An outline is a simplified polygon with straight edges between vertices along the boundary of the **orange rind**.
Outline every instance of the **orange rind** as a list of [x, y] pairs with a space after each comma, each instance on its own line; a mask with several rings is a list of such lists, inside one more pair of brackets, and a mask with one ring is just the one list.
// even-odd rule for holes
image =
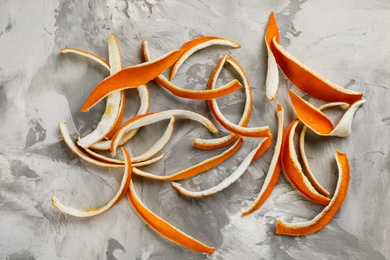
[[315, 218], [311, 220], [306, 222], [294, 223], [287, 223], [281, 220], [278, 220], [276, 228], [276, 234], [280, 234], [294, 236], [303, 236], [311, 234], [316, 232], [320, 230], [326, 226], [332, 219], [341, 206], [347, 195], [350, 179], [350, 169], [348, 159], [346, 154], [338, 152], [335, 153], [336, 163], [337, 161], [339, 175], [335, 191], [333, 197], [329, 203]]
[[101, 214], [105, 212], [114, 206], [119, 202], [126, 193], [128, 189], [131, 180], [132, 170], [132, 166], [130, 156], [126, 150], [126, 149], [122, 147], [122, 151], [124, 155], [125, 159], [125, 167], [123, 177], [118, 191], [114, 197], [105, 205], [100, 207], [93, 208], [85, 210], [76, 209], [69, 206], [63, 204], [56, 196], [52, 196], [51, 200], [54, 207], [60, 211], [69, 215], [82, 218], [92, 217]]
[[64, 54], [68, 53], [72, 53], [80, 55], [88, 58], [100, 64], [108, 70], [110, 71], [111, 69], [109, 64], [104, 60], [96, 55], [92, 54], [88, 52], [73, 48], [62, 48], [61, 47], [60, 52]]
[[277, 133], [277, 138], [275, 146], [274, 151], [268, 171], [262, 187], [257, 197], [250, 207], [240, 215], [245, 216], [260, 208], [270, 195], [279, 178], [280, 173], [281, 169], [280, 159], [281, 149], [283, 140], [284, 126], [283, 128], [284, 122], [284, 114], [283, 107], [278, 104], [277, 107], [278, 126]]
[[132, 180], [127, 194], [129, 202], [140, 217], [143, 221], [159, 234], [165, 238], [179, 245], [194, 251], [197, 252], [201, 252], [210, 254], [214, 253], [215, 249], [204, 244], [173, 226], [158, 216], [145, 206], [137, 195], [134, 188]]
[[174, 63], [182, 53], [182, 50], [174, 50], [157, 59], [137, 65], [125, 68], [113, 75], [108, 77], [96, 86], [87, 99], [81, 109], [82, 113], [87, 111], [102, 99], [114, 91], [116, 91], [131, 88], [135, 88], [139, 86], [147, 83], [155, 78]]
[[222, 45], [237, 48], [242, 46], [237, 42], [229, 39], [213, 36], [202, 36], [200, 37], [199, 37], [189, 41], [182, 45], [181, 49], [184, 50], [180, 57], [175, 62], [170, 69], [170, 80], [172, 80], [181, 66], [191, 55], [200, 50], [214, 45]]
[[111, 154], [114, 156], [117, 148], [122, 138], [125, 138], [126, 133], [133, 129], [139, 128], [143, 126], [149, 125], [159, 121], [171, 118], [173, 116], [178, 119], [180, 118], [193, 120], [198, 122], [202, 124], [207, 127], [210, 131], [214, 133], [218, 133], [217, 129], [211, 121], [205, 117], [197, 113], [188, 110], [184, 110], [172, 109], [174, 110], [161, 111], [163, 112], [150, 113], [140, 116], [135, 117], [124, 124], [118, 131], [114, 136], [111, 143], [110, 150]]
[[203, 161], [184, 170], [175, 173], [170, 175], [164, 176], [154, 174], [143, 171], [135, 167], [133, 169], [133, 173], [140, 176], [156, 180], [165, 181], [175, 181], [189, 178], [195, 176], [212, 168], [220, 164], [229, 158], [240, 148], [243, 143], [243, 139], [239, 138], [234, 145], [220, 154]]
[[299, 119], [294, 119], [290, 124], [287, 130], [283, 143], [281, 153], [281, 157], [282, 167], [286, 175], [295, 188], [307, 198], [316, 203], [324, 205], [328, 205], [331, 200], [318, 192], [316, 190], [302, 171], [302, 167], [298, 160], [294, 145], [294, 138], [295, 130], [300, 121]]
[[[176, 96], [184, 98], [199, 100], [206, 100], [214, 98], [218, 98], [232, 93], [242, 87], [242, 86], [237, 80], [233, 80], [233, 81], [217, 89], [210, 89], [198, 91], [196, 90], [191, 90], [185, 89], [178, 87], [169, 81], [164, 75], [161, 74], [154, 79], [154, 80], [163, 87], [169, 91]], [[150, 57], [148, 49], [148, 45], [147, 41], [142, 41], [142, 55], [144, 61], [149, 61]]]

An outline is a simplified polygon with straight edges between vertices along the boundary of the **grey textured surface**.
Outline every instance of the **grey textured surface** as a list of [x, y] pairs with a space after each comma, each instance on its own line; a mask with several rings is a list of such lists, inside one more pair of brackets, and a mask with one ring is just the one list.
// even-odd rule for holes
[[[10, 1], [2, 0], [0, 6], [0, 259], [253, 259], [390, 259], [390, 178], [390, 102], [390, 33], [390, 2], [385, 0], [273, 1], [170, 1], [163, 0], [131, 1], [68, 1], [64, 0]], [[310, 163], [325, 187], [333, 191], [337, 177], [333, 155], [334, 150], [347, 152], [351, 166], [351, 182], [347, 198], [332, 222], [321, 231], [310, 236], [294, 238], [274, 235], [276, 219], [295, 221], [310, 219], [323, 209], [302, 197], [282, 174], [271, 196], [261, 209], [246, 217], [240, 217], [240, 213], [256, 196], [264, 180], [272, 154], [271, 150], [254, 163], [237, 183], [221, 193], [199, 200], [187, 199], [177, 194], [170, 184], [135, 178], [137, 191], [147, 206], [172, 224], [205, 243], [217, 247], [213, 257], [194, 253], [162, 238], [142, 222], [125, 199], [108, 212], [90, 219], [77, 219], [60, 213], [52, 207], [50, 197], [55, 194], [73, 207], [88, 208], [104, 204], [114, 195], [119, 186], [122, 171], [101, 169], [82, 161], [70, 152], [62, 141], [57, 128], [57, 121], [67, 121], [72, 134], [87, 135], [99, 121], [104, 106], [103, 102], [88, 113], [80, 113], [79, 109], [90, 92], [108, 73], [97, 64], [75, 55], [59, 55], [59, 48], [73, 47], [91, 52], [107, 59], [106, 38], [113, 32], [118, 37], [125, 66], [139, 63], [141, 41], [147, 39], [154, 57], [160, 55], [199, 35], [217, 35], [239, 41], [243, 47], [239, 49], [212, 47], [193, 56], [181, 69], [174, 82], [186, 88], [204, 89], [208, 75], [220, 56], [227, 53], [237, 59], [246, 71], [253, 89], [254, 113], [249, 126], [268, 125], [276, 132], [275, 102], [285, 105], [287, 119], [291, 120], [293, 115], [286, 93], [292, 86], [282, 74], [277, 100], [271, 103], [265, 97], [266, 52], [263, 38], [270, 11], [275, 11], [280, 30], [282, 45], [305, 64], [335, 83], [363, 93], [367, 101], [355, 114], [352, 135], [347, 138], [307, 138]], [[147, 169], [157, 173], [168, 174], [220, 152], [201, 152], [191, 146], [193, 137], [212, 137], [202, 126], [188, 121], [178, 121], [172, 140], [164, 150], [165, 160]], [[186, 187], [204, 189], [219, 182], [237, 166], [257, 140], [248, 140], [235, 156], [216, 168], [185, 182]], [[151, 112], [174, 108], [185, 108], [210, 116], [205, 101], [191, 101], [175, 97], [154, 83], [150, 83]], [[130, 145], [135, 154], [142, 152], [160, 136], [166, 122], [142, 129]], [[238, 92], [219, 101], [225, 114], [233, 120], [238, 120], [244, 102], [242, 93]], [[137, 110], [139, 101], [135, 91], [129, 91], [126, 116], [130, 118]], [[232, 76], [225, 73], [222, 80]]]

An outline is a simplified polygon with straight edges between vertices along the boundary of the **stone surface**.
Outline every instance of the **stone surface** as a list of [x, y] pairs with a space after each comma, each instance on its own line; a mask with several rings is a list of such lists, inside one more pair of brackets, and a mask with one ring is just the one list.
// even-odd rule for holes
[[[0, 2], [0, 259], [255, 259], [390, 259], [390, 177], [390, 102], [390, 53], [388, 49], [390, 45], [390, 3], [385, 0], [342, 0], [316, 1], [310, 0], [270, 1], [177, 1], [155, 0], [135, 1], [95, 0], [85, 1], [57, 0], [21, 1]], [[85, 135], [97, 125], [104, 108], [104, 101], [88, 113], [81, 113], [79, 109], [90, 92], [109, 72], [92, 61], [71, 54], [60, 55], [59, 48], [72, 47], [88, 51], [107, 59], [108, 54], [106, 38], [114, 32], [121, 47], [124, 67], [141, 62], [140, 52], [142, 39], [149, 40], [151, 56], [156, 57], [178, 47], [186, 41], [201, 35], [216, 35], [240, 41], [242, 48], [212, 47], [197, 53], [184, 64], [174, 82], [185, 88], [204, 89], [209, 74], [219, 58], [226, 52], [238, 60], [247, 73], [253, 90], [254, 110], [250, 126], [269, 125], [275, 134], [276, 128], [275, 106], [278, 101], [285, 107], [287, 121], [294, 116], [288, 103], [287, 90], [295, 88], [281, 75], [277, 100], [271, 103], [265, 97], [266, 52], [264, 42], [264, 31], [270, 11], [275, 11], [281, 34], [281, 44], [304, 63], [333, 82], [350, 89], [363, 92], [367, 101], [355, 114], [352, 135], [344, 139], [307, 136], [307, 146], [311, 167], [327, 189], [334, 191], [337, 175], [333, 154], [336, 149], [349, 155], [352, 176], [348, 195], [341, 208], [329, 225], [316, 234], [297, 238], [274, 235], [276, 220], [297, 221], [310, 219], [323, 209], [302, 197], [282, 174], [271, 196], [261, 209], [246, 217], [240, 217], [240, 213], [253, 201], [263, 184], [272, 154], [271, 150], [254, 163], [239, 181], [220, 193], [204, 199], [188, 199], [178, 195], [169, 184], [135, 177], [136, 191], [148, 207], [160, 216], [197, 239], [216, 248], [215, 254], [211, 256], [195, 253], [165, 240], [143, 223], [125, 199], [109, 211], [92, 219], [77, 219], [58, 212], [51, 204], [50, 198], [54, 194], [73, 207], [88, 208], [104, 204], [116, 193], [121, 179], [122, 171], [101, 169], [82, 161], [70, 152], [62, 141], [57, 126], [58, 121], [67, 121], [72, 136]], [[192, 147], [193, 137], [213, 137], [199, 124], [181, 120], [176, 125], [174, 136], [166, 148], [164, 161], [146, 169], [155, 173], [168, 174], [219, 153], [215, 151], [202, 152]], [[233, 157], [221, 165], [192, 179], [182, 182], [190, 189], [206, 189], [229, 175], [258, 141], [248, 139], [243, 148]], [[185, 100], [175, 97], [154, 83], [150, 83], [151, 112], [175, 108], [189, 109], [210, 117], [206, 102]], [[140, 153], [161, 136], [167, 121], [143, 128], [129, 146], [134, 154]], [[244, 104], [243, 94], [239, 92], [219, 100], [224, 113], [232, 120], [238, 120]], [[127, 119], [137, 111], [139, 103], [136, 91], [128, 91]], [[227, 72], [221, 76], [221, 84], [234, 75]]]

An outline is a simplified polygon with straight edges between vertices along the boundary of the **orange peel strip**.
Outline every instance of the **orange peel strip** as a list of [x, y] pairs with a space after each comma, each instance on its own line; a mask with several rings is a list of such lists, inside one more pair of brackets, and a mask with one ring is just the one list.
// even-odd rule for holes
[[[238, 72], [243, 82], [246, 97], [244, 109], [242, 116], [238, 124], [239, 126], [246, 127], [250, 119], [251, 114], [252, 110], [252, 93], [247, 76], [243, 69], [240, 65], [236, 60], [232, 58], [228, 58], [227, 55], [224, 55], [217, 64], [214, 69], [209, 79], [207, 89], [215, 89], [216, 83], [220, 73], [226, 61], [232, 65], [234, 69]], [[194, 141], [194, 146], [200, 149], [208, 150], [213, 149], [219, 148], [229, 144], [237, 139], [240, 136], [234, 133], [230, 133], [229, 135], [223, 137], [211, 139], [206, 139], [196, 138]], [[209, 107], [214, 106], [214, 103], [209, 100], [208, 103]]]
[[[339, 102], [354, 103], [362, 98], [363, 94], [343, 88], [331, 82], [309, 68], [299, 61], [293, 56], [279, 45], [279, 37], [277, 25], [274, 13], [271, 13], [266, 30], [266, 36], [267, 42], [270, 47], [277, 64], [294, 86], [313, 97], [321, 100], [333, 102], [337, 101]], [[271, 38], [273, 42], [269, 42]]]
[[[243, 86], [236, 80], [233, 81], [217, 89], [209, 90], [202, 90], [202, 91], [183, 89], [176, 86], [167, 79], [164, 75], [161, 74], [154, 79], [154, 80], [163, 87], [169, 91], [176, 96], [184, 98], [199, 100], [206, 100], [221, 97], [229, 94], [237, 90]], [[142, 53], [144, 61], [149, 61], [150, 57], [148, 49], [148, 45], [147, 41], [142, 41]]]
[[262, 148], [265, 144], [267, 138], [262, 140], [256, 148], [250, 152], [247, 156], [241, 163], [233, 172], [230, 176], [226, 178], [220, 183], [206, 190], [200, 191], [190, 191], [182, 187], [180, 183], [172, 182], [172, 186], [180, 193], [186, 196], [197, 198], [202, 197], [209, 196], [221, 191], [227, 188], [232, 184], [238, 180], [246, 171], [249, 166], [255, 157], [256, 153], [260, 150], [262, 150]]
[[100, 207], [83, 210], [73, 208], [69, 206], [63, 204], [56, 196], [52, 196], [51, 200], [54, 207], [62, 212], [72, 216], [84, 218], [91, 217], [101, 214], [105, 212], [114, 206], [121, 200], [128, 190], [131, 179], [132, 171], [132, 166], [130, 156], [126, 150], [126, 149], [122, 147], [122, 152], [124, 153], [125, 161], [125, 165], [124, 174], [118, 191], [114, 197], [105, 205]]
[[[110, 135], [110, 131], [112, 134], [112, 130], [116, 131], [115, 126], [117, 122], [122, 120], [121, 115], [123, 116], [124, 106], [124, 91], [114, 91], [108, 95], [106, 103], [106, 108], [104, 113], [100, 121], [95, 129], [89, 134], [85, 136], [78, 141], [78, 145], [84, 148], [88, 148], [95, 143], [105, 138], [106, 135]], [[107, 38], [109, 52], [110, 76], [115, 74], [122, 69], [122, 65], [119, 46], [117, 39], [113, 33]]]
[[114, 91], [121, 90], [129, 88], [135, 88], [139, 86], [147, 83], [155, 78], [176, 61], [183, 51], [181, 50], [174, 50], [159, 58], [152, 61], [147, 62], [137, 65], [125, 68], [113, 75], [108, 77], [98, 84], [87, 99], [81, 109], [82, 113], [87, 111], [102, 99], [109, 94]]
[[122, 165], [113, 163], [109, 163], [98, 160], [95, 159], [91, 157], [79, 148], [78, 147], [72, 140], [70, 136], [66, 126], [66, 122], [59, 122], [58, 125], [62, 136], [65, 143], [69, 148], [69, 149], [82, 159], [92, 164], [103, 167], [108, 168], [121, 168], [124, 166]]
[[228, 149], [222, 153], [218, 155], [203, 161], [191, 167], [168, 176], [157, 175], [150, 173], [142, 171], [135, 167], [133, 169], [133, 173], [140, 176], [156, 180], [167, 181], [175, 181], [184, 179], [189, 178], [208, 170], [220, 164], [232, 156], [241, 146], [243, 142], [243, 138], [239, 138], [234, 145], [233, 145]]
[[278, 104], [277, 107], [278, 127], [277, 134], [277, 138], [275, 146], [274, 152], [265, 180], [261, 189], [257, 197], [250, 207], [240, 215], [245, 216], [260, 208], [261, 206], [267, 199], [270, 195], [279, 178], [281, 169], [280, 161], [280, 157], [283, 138], [284, 126], [283, 128], [284, 120], [284, 112], [282, 106]]
[[131, 181], [129, 189], [127, 195], [129, 202], [137, 213], [147, 225], [148, 225], [159, 234], [165, 238], [177, 244], [192, 250], [196, 252], [202, 252], [210, 254], [213, 254], [215, 249], [204, 244], [192, 237], [186, 234], [180, 230], [176, 228], [158, 216], [146, 207], [139, 198], [136, 193], [132, 181]]
[[170, 80], [172, 80], [181, 66], [191, 55], [200, 50], [214, 45], [220, 45], [229, 46], [235, 48], [242, 47], [239, 43], [229, 39], [213, 36], [202, 36], [189, 41], [182, 45], [181, 49], [185, 50], [182, 54], [172, 66], [170, 69]]
[[138, 116], [130, 120], [123, 125], [118, 131], [112, 139], [110, 150], [111, 154], [114, 156], [119, 143], [126, 133], [133, 129], [148, 125], [163, 120], [171, 118], [173, 116], [176, 118], [183, 118], [193, 120], [198, 122], [202, 124], [207, 127], [210, 131], [214, 133], [218, 133], [217, 129], [211, 121], [205, 117], [197, 113], [188, 110], [184, 110], [172, 109], [174, 110], [161, 111], [163, 112], [150, 113], [142, 116]]
[[271, 12], [268, 25], [267, 25], [265, 33], [265, 41], [267, 50], [268, 58], [267, 66], [266, 87], [266, 94], [267, 98], [271, 101], [275, 99], [277, 93], [279, 82], [279, 75], [278, 66], [273, 53], [271, 49], [272, 41], [273, 38], [276, 37], [276, 42], [279, 43], [280, 41], [279, 32], [274, 14], [274, 12]]
[[300, 164], [298, 160], [296, 152], [294, 146], [294, 138], [295, 130], [300, 121], [296, 119], [291, 122], [289, 126], [282, 146], [281, 159], [283, 169], [286, 175], [295, 188], [300, 192], [306, 197], [314, 202], [324, 205], [329, 205], [330, 199], [321, 194], [317, 192], [303, 172]]
[[68, 53], [72, 53], [80, 55], [86, 57], [95, 61], [100, 64], [108, 70], [110, 71], [111, 69], [109, 64], [104, 60], [98, 56], [95, 55], [88, 52], [73, 48], [62, 48], [61, 47], [60, 52], [65, 54]]
[[350, 169], [348, 159], [346, 154], [336, 151], [335, 156], [338, 166], [339, 176], [335, 192], [332, 199], [328, 205], [313, 219], [309, 221], [305, 222], [297, 223], [287, 223], [281, 220], [278, 220], [276, 228], [276, 234], [281, 234], [295, 236], [303, 236], [311, 234], [316, 232], [320, 230], [328, 224], [341, 206], [346, 197], [349, 185], [350, 179]]

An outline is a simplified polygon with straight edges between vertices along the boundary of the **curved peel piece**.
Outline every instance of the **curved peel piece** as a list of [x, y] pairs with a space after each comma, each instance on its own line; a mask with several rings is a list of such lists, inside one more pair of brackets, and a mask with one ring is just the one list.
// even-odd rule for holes
[[237, 142], [228, 149], [222, 153], [216, 156], [212, 157], [197, 164], [184, 170], [178, 172], [171, 175], [165, 176], [157, 175], [150, 173], [142, 171], [135, 167], [133, 169], [134, 174], [144, 177], [156, 180], [167, 181], [175, 181], [184, 179], [189, 178], [208, 170], [220, 164], [224, 161], [231, 157], [241, 146], [243, 142], [242, 137], [236, 141]]
[[113, 91], [126, 89], [129, 88], [135, 88], [139, 86], [147, 83], [155, 78], [174, 63], [182, 53], [182, 50], [174, 50], [159, 58], [155, 60], [147, 62], [137, 65], [125, 68], [113, 75], [108, 77], [98, 84], [87, 99], [81, 109], [82, 113], [87, 111], [102, 99]]
[[265, 180], [261, 189], [257, 197], [250, 207], [240, 215], [245, 216], [256, 210], [260, 208], [261, 206], [266, 200], [270, 195], [279, 178], [280, 173], [281, 169], [280, 157], [283, 138], [284, 128], [283, 126], [284, 122], [284, 112], [282, 106], [278, 104], [277, 109], [278, 124], [277, 137], [274, 152]]
[[106, 205], [99, 207], [85, 210], [75, 209], [71, 207], [65, 205], [55, 196], [52, 197], [52, 205], [62, 212], [72, 216], [84, 218], [88, 217], [92, 217], [100, 214], [105, 212], [114, 206], [126, 193], [129, 187], [130, 182], [132, 173], [132, 168], [130, 156], [126, 150], [126, 149], [122, 147], [122, 150], [124, 154], [125, 160], [125, 168], [123, 177], [121, 183], [120, 187], [117, 193]]
[[279, 73], [277, 63], [271, 49], [272, 41], [273, 38], [276, 37], [276, 42], [279, 43], [280, 41], [279, 36], [279, 32], [276, 21], [275, 17], [274, 12], [271, 12], [268, 24], [266, 28], [265, 35], [265, 41], [267, 50], [268, 60], [267, 66], [266, 87], [266, 94], [267, 98], [271, 101], [276, 98], [277, 91], [279, 83]]
[[286, 133], [285, 139], [283, 142], [281, 154], [281, 160], [283, 169], [286, 175], [295, 188], [300, 192], [306, 197], [314, 202], [324, 205], [329, 205], [330, 199], [317, 192], [310, 182], [307, 177], [303, 174], [301, 166], [298, 160], [296, 152], [294, 146], [294, 140], [293, 140], [296, 127], [300, 123], [299, 119], [294, 119], [296, 120], [292, 121]]
[[139, 198], [136, 193], [132, 181], [127, 194], [129, 202], [137, 213], [142, 219], [148, 225], [159, 234], [169, 240], [177, 244], [192, 250], [196, 252], [205, 252], [203, 253], [213, 254], [215, 249], [204, 244], [192, 237], [186, 234], [173, 226], [155, 214], [144, 205]]
[[335, 192], [332, 199], [328, 205], [313, 219], [309, 221], [305, 222], [297, 223], [287, 223], [281, 220], [278, 220], [276, 228], [276, 234], [281, 234], [295, 236], [302, 236], [311, 234], [316, 232], [320, 230], [328, 224], [341, 206], [346, 197], [349, 185], [350, 177], [350, 169], [348, 159], [346, 154], [341, 153], [337, 151], [335, 154], [336, 161], [338, 166], [339, 176]]
[[189, 41], [182, 45], [181, 49], [184, 50], [182, 54], [172, 66], [170, 70], [170, 80], [172, 80], [180, 67], [185, 61], [187, 59], [194, 53], [202, 49], [215, 45], [222, 45], [229, 46], [235, 48], [241, 47], [241, 45], [237, 42], [224, 38], [213, 36], [202, 36]]
[[88, 58], [100, 64], [108, 70], [110, 71], [111, 69], [109, 64], [104, 60], [98, 56], [78, 49], [72, 48], [61, 48], [60, 51], [62, 53], [72, 53], [80, 55]]

